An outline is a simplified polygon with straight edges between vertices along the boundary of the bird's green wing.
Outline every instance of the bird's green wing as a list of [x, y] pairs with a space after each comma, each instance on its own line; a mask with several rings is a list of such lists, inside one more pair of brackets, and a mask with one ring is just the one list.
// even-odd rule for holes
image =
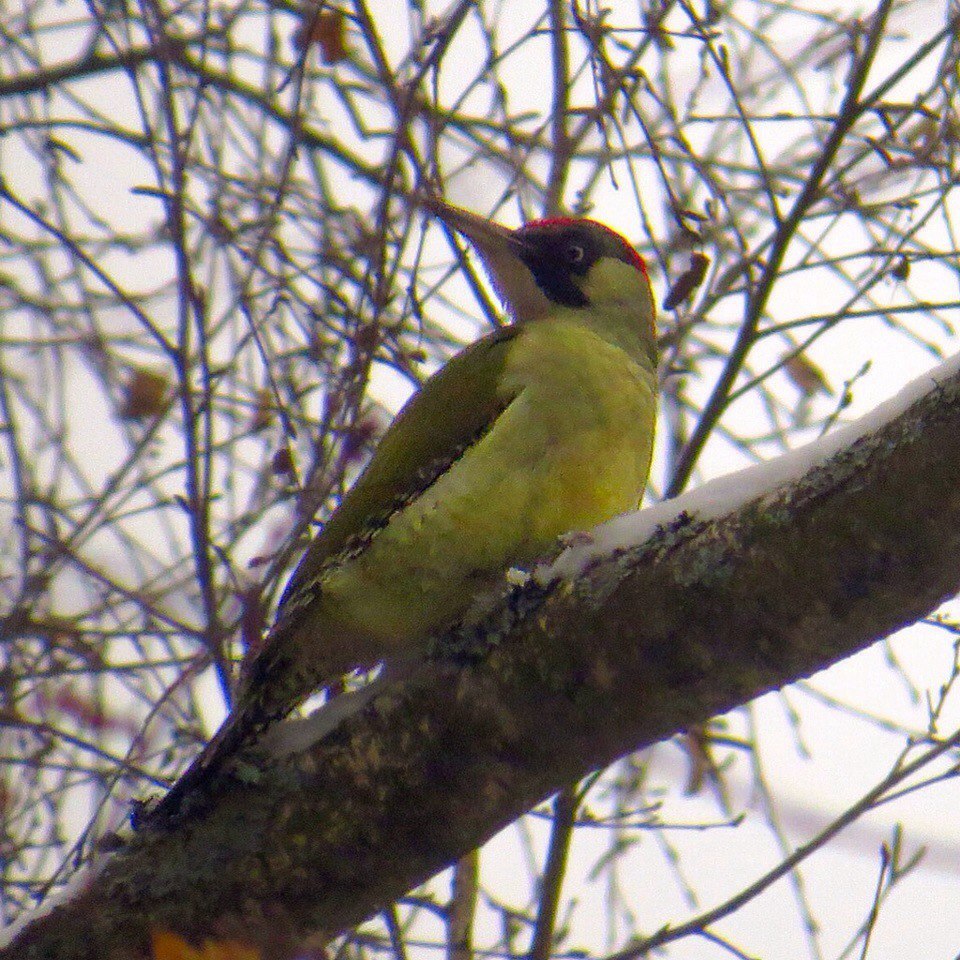
[[308, 548], [281, 597], [280, 614], [305, 586], [312, 583], [325, 566], [362, 546], [398, 510], [432, 484], [473, 443], [485, 433], [514, 397], [502, 391], [502, 374], [508, 350], [519, 328], [503, 327], [466, 348], [429, 379], [398, 414], [379, 443], [371, 460]]

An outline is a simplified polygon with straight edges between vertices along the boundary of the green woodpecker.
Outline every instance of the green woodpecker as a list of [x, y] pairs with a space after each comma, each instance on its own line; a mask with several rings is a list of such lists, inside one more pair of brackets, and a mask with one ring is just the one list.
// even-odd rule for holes
[[588, 528], [639, 505], [647, 479], [655, 424], [657, 390], [654, 303], [643, 260], [621, 236], [591, 219], [541, 219], [514, 230], [432, 199], [424, 205], [474, 245], [514, 320], [457, 354], [410, 399], [388, 429], [367, 466], [309, 546], [280, 600], [275, 626], [248, 670], [236, 706], [216, 736], [160, 806], [174, 810], [193, 786], [314, 693], [356, 669], [409, 656], [431, 636], [461, 618], [478, 594], [498, 584], [509, 567], [528, 564], [553, 546], [561, 533]]

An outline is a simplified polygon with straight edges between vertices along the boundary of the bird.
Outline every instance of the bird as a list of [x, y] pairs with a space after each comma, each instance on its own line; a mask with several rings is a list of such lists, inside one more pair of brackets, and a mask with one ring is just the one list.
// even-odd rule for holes
[[356, 671], [408, 656], [462, 617], [477, 597], [504, 581], [508, 570], [530, 564], [551, 549], [561, 535], [584, 530], [640, 505], [650, 470], [657, 408], [657, 350], [654, 300], [645, 262], [632, 245], [613, 229], [591, 219], [558, 216], [530, 221], [515, 230], [434, 197], [421, 199], [424, 208], [470, 242], [513, 320], [466, 347], [424, 382], [393, 420], [363, 470], [307, 548], [281, 596], [274, 624], [246, 671], [235, 706], [216, 735], [156, 808], [159, 815], [171, 815], [196, 788], [312, 695]]

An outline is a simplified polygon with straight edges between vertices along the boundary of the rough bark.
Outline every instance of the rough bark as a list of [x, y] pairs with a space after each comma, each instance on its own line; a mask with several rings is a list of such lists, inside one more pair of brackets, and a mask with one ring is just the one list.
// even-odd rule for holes
[[306, 939], [317, 944], [365, 918], [478, 845], [517, 816], [589, 771], [837, 661], [929, 612], [960, 587], [960, 375], [941, 384], [884, 429], [842, 451], [799, 481], [712, 523], [680, 522], [639, 549], [600, 562], [576, 583], [542, 591], [531, 585], [516, 591], [492, 612], [483, 629], [442, 638], [431, 657], [296, 762], [266, 769], [254, 784], [228, 778], [184, 812], [180, 822], [142, 829], [81, 895], [31, 926], [3, 958], [143, 957], [151, 926], [200, 937], [233, 935], [268, 947], [271, 955]]

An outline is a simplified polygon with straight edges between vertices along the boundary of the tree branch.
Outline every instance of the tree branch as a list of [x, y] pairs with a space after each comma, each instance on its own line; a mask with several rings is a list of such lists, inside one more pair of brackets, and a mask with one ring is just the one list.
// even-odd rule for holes
[[308, 937], [315, 944], [355, 925], [473, 848], [552, 793], [598, 767], [846, 657], [924, 615], [960, 589], [960, 374], [952, 374], [894, 419], [793, 482], [716, 521], [698, 522], [684, 517], [640, 547], [597, 563], [573, 585], [519, 587], [493, 609], [482, 628], [448, 634], [425, 660], [307, 753], [262, 771], [255, 784], [228, 778], [184, 813], [182, 822], [145, 827], [78, 896], [30, 926], [2, 958], [143, 957], [151, 928], [163, 927], [196, 937], [233, 936], [264, 946], [266, 956], [277, 956]]

